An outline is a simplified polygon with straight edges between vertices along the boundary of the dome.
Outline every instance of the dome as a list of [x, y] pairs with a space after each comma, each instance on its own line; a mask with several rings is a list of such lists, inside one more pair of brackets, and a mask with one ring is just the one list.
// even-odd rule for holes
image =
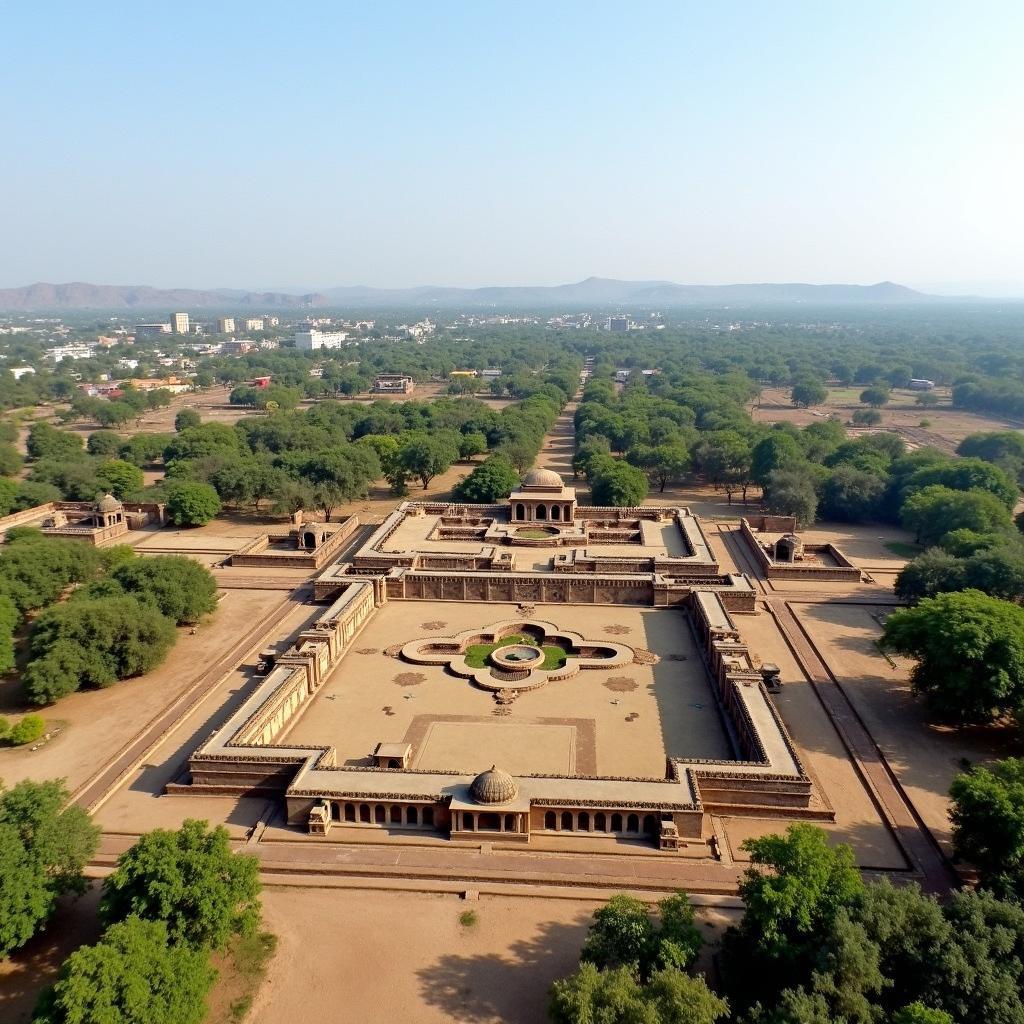
[[535, 468], [529, 470], [522, 478], [522, 486], [530, 488], [561, 489], [565, 486], [559, 473], [547, 469]]
[[120, 511], [123, 507], [122, 503], [112, 495], [108, 493], [101, 498], [98, 503], [98, 509], [103, 512], [116, 511]]
[[514, 780], [505, 772], [493, 765], [490, 769], [478, 775], [471, 785], [470, 792], [474, 801], [483, 804], [502, 804], [507, 803], [515, 799], [518, 793], [518, 789]]

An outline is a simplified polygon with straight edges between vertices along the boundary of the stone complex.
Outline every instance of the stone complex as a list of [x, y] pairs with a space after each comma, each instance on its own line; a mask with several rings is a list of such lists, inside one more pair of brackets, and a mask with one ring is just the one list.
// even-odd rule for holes
[[[493, 833], [510, 842], [529, 842], [531, 835], [646, 837], [666, 851], [706, 840], [712, 814], [831, 819], [832, 812], [817, 795], [767, 690], [778, 678], [743, 643], [731, 615], [754, 612], [753, 591], [746, 577], [721, 575], [697, 519], [684, 508], [582, 509], [557, 475], [531, 471], [506, 505], [482, 506], [406, 502], [370, 536], [349, 562], [332, 565], [315, 582], [316, 597], [331, 604], [257, 684], [241, 707], [190, 756], [187, 772], [168, 791], [275, 795], [285, 803], [289, 824], [322, 836], [335, 826], [423, 830], [460, 839]], [[657, 778], [591, 774], [508, 774], [479, 751], [475, 773], [462, 764], [435, 770], [416, 769], [416, 742], [382, 735], [371, 756], [357, 763], [341, 758], [335, 744], [293, 744], [288, 736], [303, 716], [316, 713], [318, 691], [337, 672], [346, 687], [359, 688], [358, 637], [392, 601], [466, 601], [480, 606], [479, 627], [444, 636], [397, 636], [387, 656], [452, 679], [451, 704], [458, 705], [459, 685], [492, 695], [495, 715], [516, 715], [543, 688], [573, 685], [572, 679], [659, 661], [657, 651], [572, 630], [572, 605], [621, 604], [676, 608], [672, 622], [693, 633], [701, 665], [662, 665], [660, 679], [703, 673], [733, 757], [719, 760], [665, 754], [665, 772]], [[487, 604], [519, 605], [515, 616], [489, 614]], [[588, 699], [608, 701], [608, 691], [586, 689]], [[410, 687], [426, 677], [408, 673]], [[624, 678], [607, 678], [611, 692]], [[524, 536], [518, 523], [532, 524]]]
[[834, 543], [806, 544], [796, 533], [796, 518], [788, 516], [761, 516], [740, 519], [740, 535], [746, 547], [756, 559], [766, 578], [771, 579], [859, 583], [863, 577], [861, 571]]
[[93, 502], [56, 501], [33, 507], [0, 519], [0, 537], [16, 526], [31, 526], [40, 528], [45, 535], [84, 541], [95, 546], [102, 546], [121, 538], [131, 530], [136, 530], [151, 524], [162, 525], [166, 522], [164, 505], [155, 503], [124, 503], [107, 493]]
[[231, 555], [229, 561], [232, 566], [305, 569], [320, 569], [338, 552], [359, 526], [359, 519], [354, 514], [334, 523], [325, 523], [309, 519], [301, 510], [293, 515], [293, 525], [287, 533], [274, 532], [261, 535], [248, 542]]

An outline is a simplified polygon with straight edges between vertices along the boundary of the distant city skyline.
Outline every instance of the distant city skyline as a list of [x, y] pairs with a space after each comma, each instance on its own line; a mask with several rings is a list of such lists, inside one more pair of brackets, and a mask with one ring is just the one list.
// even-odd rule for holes
[[1024, 296], [1023, 138], [1016, 127], [1024, 101], [1024, 68], [1017, 52], [1024, 33], [1024, 7], [1004, 0], [969, 6], [952, 0], [857, 5], [645, 3], [628, 9], [602, 1], [495, 5], [394, 3], [367, 8], [312, 2], [297, 13], [268, 3], [180, 4], [162, 11], [113, 0], [91, 8], [62, 1], [5, 11], [5, 61], [0, 70], [7, 156], [0, 169], [5, 206], [0, 288], [75, 281], [174, 288], [307, 291], [357, 284], [372, 287], [558, 285], [592, 276], [699, 284], [782, 282], [871, 284], [885, 279], [940, 295]]

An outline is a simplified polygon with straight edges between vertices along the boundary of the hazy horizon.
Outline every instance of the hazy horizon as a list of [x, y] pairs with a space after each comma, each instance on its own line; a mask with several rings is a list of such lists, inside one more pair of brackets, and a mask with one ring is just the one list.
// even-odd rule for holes
[[976, 6], [915, 2], [840, 9], [799, 2], [765, 9], [653, 3], [628, 11], [606, 3], [520, 4], [512, 8], [397, 3], [372, 10], [310, 4], [295, 12], [265, 4], [178, 5], [166, 13], [114, 2], [92, 8], [66, 3], [7, 11], [3, 82], [9, 155], [0, 175], [7, 203], [0, 287], [73, 282], [207, 289], [555, 285], [596, 277], [701, 284], [783, 282], [871, 284], [888, 279], [934, 295], [1024, 296], [1024, 210], [1017, 185], [1024, 167], [1024, 140], [1014, 128], [1024, 97], [1024, 69], [1017, 55], [1024, 10], [1006, 1]]

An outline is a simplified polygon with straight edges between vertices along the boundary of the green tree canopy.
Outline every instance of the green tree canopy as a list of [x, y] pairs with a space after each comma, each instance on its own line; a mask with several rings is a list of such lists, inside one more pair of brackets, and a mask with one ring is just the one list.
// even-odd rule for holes
[[99, 829], [91, 823], [86, 812], [77, 806], [66, 806], [69, 795], [61, 780], [43, 782], [25, 781], [0, 794], [0, 958], [23, 945], [49, 920], [60, 896], [68, 892], [83, 892], [85, 886], [82, 871], [98, 845]]
[[217, 604], [217, 584], [211, 572], [193, 559], [183, 556], [155, 556], [151, 558], [135, 558], [116, 568], [110, 577], [127, 593], [144, 602], [151, 602], [162, 614], [178, 624], [195, 622], [215, 609]]
[[805, 408], [823, 404], [828, 396], [827, 388], [819, 381], [808, 377], [794, 383], [791, 394], [791, 401], [794, 406]]
[[221, 510], [221, 502], [216, 490], [209, 484], [185, 481], [175, 483], [167, 489], [166, 513], [171, 522], [178, 526], [197, 526], [205, 524], [217, 516]]
[[950, 791], [954, 803], [951, 815], [955, 852], [978, 868], [981, 884], [1001, 897], [1024, 900], [1024, 759], [1010, 758], [986, 766], [980, 764], [954, 778]]
[[231, 852], [228, 832], [222, 825], [210, 830], [208, 822], [189, 819], [176, 831], [159, 829], [142, 836], [133, 847], [120, 856], [115, 870], [105, 880], [101, 908], [102, 917], [109, 923], [131, 915], [166, 924], [171, 941], [222, 949], [232, 934], [250, 932], [259, 920], [259, 870], [257, 858]]
[[53, 989], [42, 996], [33, 1018], [34, 1024], [169, 1024], [200, 1024], [206, 1017], [206, 998], [216, 975], [210, 964], [208, 951], [170, 942], [166, 923], [132, 918], [109, 926], [96, 944], [83, 946], [71, 953], [63, 965]]
[[506, 499], [519, 483], [519, 474], [507, 459], [499, 455], [493, 455], [478, 466], [464, 479], [453, 488], [453, 496], [459, 501], [477, 504], [492, 504]]
[[648, 480], [643, 471], [620, 460], [610, 460], [607, 464], [603, 464], [591, 482], [592, 490], [592, 500], [596, 506], [632, 507], [640, 505], [648, 493]]
[[1024, 706], [1024, 608], [988, 596], [974, 589], [922, 599], [916, 607], [895, 611], [886, 622], [881, 641], [883, 648], [917, 659], [911, 677], [914, 692], [924, 697], [931, 711], [941, 718], [964, 723], [984, 723], [999, 715], [1020, 712]]

